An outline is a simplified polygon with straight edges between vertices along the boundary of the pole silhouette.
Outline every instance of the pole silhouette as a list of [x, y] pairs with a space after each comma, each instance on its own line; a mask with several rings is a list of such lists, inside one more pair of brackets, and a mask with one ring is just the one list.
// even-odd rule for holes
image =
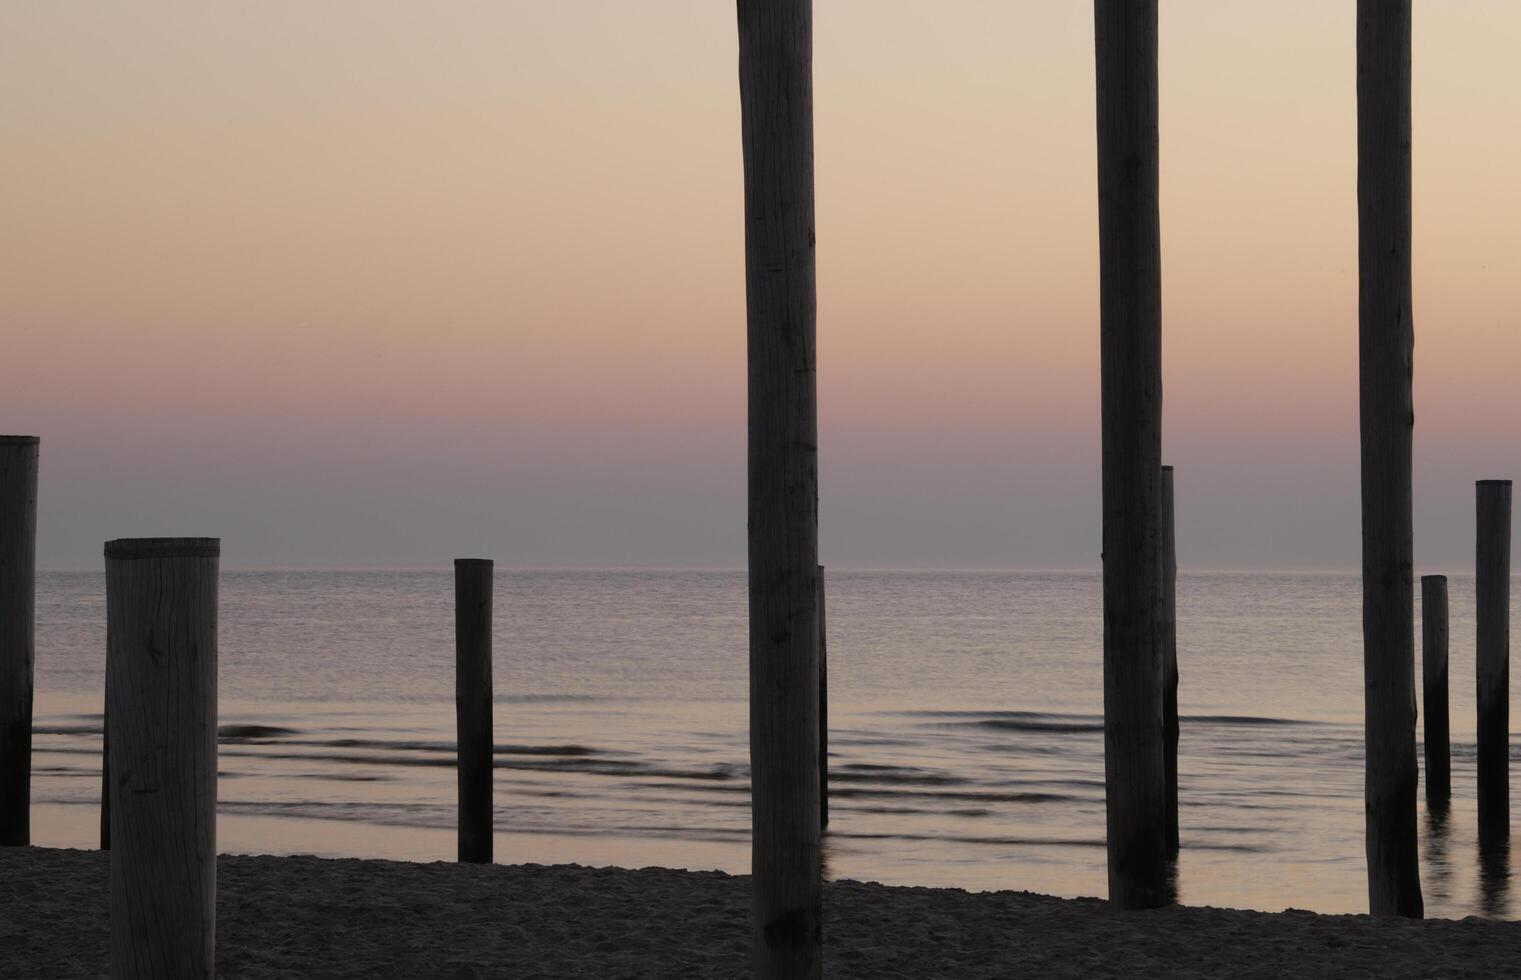
[[35, 543], [39, 437], [0, 434], [0, 846], [24, 846], [30, 843], [29, 817], [34, 670], [35, 568]]
[[1365, 687], [1365, 837], [1371, 914], [1422, 917], [1423, 911], [1417, 852], [1413, 591], [1412, 469], [1411, 158], [1411, 0], [1358, 0], [1356, 48], [1359, 250], [1359, 351], [1364, 665]]
[[458, 802], [457, 861], [473, 863], [491, 863], [493, 859], [493, 757], [494, 741], [492, 663], [492, 613], [494, 562], [488, 559], [455, 559], [456, 610], [456, 694]]
[[1180, 851], [1178, 777], [1178, 751], [1180, 736], [1178, 709], [1179, 678], [1177, 656], [1176, 586], [1177, 572], [1174, 485], [1174, 470], [1172, 466], [1163, 466], [1161, 495], [1163, 600], [1162, 605], [1164, 763], [1166, 775], [1167, 802], [1167, 842], [1169, 856], [1176, 858]]
[[217, 601], [220, 543], [216, 538], [120, 539], [106, 543], [108, 680], [107, 701], [111, 743], [110, 974], [113, 980], [211, 978], [214, 972], [216, 872], [217, 729]]
[[1095, 34], [1099, 212], [1103, 538], [1105, 765], [1109, 900], [1122, 908], [1153, 908], [1169, 902], [1166, 780], [1163, 725], [1162, 562], [1160, 533], [1162, 407], [1157, 35], [1157, 0], [1095, 0]]
[[1481, 843], [1495, 844], [1509, 836], [1508, 748], [1510, 523], [1512, 486], [1509, 480], [1481, 480], [1476, 483], [1476, 634], [1478, 819]]
[[811, 0], [740, 0], [737, 4], [744, 188], [748, 388], [748, 527], [753, 926], [754, 967], [757, 978], [818, 978], [821, 972], [821, 842], [818, 758], [817, 449]]
[[1426, 769], [1425, 790], [1429, 808], [1434, 811], [1446, 811], [1450, 801], [1449, 662], [1448, 595], [1446, 575], [1429, 575], [1421, 577], [1422, 599], [1422, 649], [1424, 693], [1424, 738]]
[[828, 779], [828, 741], [827, 642], [825, 584], [825, 568], [821, 564], [818, 569], [817, 603], [818, 609], [819, 705], [819, 748], [818, 753], [820, 805], [820, 823], [822, 828], [827, 828], [829, 820]]

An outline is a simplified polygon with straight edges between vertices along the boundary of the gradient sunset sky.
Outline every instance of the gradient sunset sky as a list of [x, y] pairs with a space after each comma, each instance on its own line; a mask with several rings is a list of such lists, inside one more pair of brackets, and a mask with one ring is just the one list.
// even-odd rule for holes
[[[0, 12], [0, 430], [43, 436], [39, 558], [45, 567], [97, 567], [103, 539], [150, 534], [221, 535], [226, 566], [434, 564], [476, 553], [510, 566], [743, 566], [745, 541], [744, 320], [737, 45], [733, 3], [707, 0], [422, 3], [378, 0], [237, 4], [8, 1]], [[1097, 249], [1091, 4], [1077, 0], [818, 0], [815, 16], [822, 560], [837, 567], [1097, 567], [1099, 553]], [[1180, 560], [1185, 568], [1355, 568], [1359, 564], [1353, 0], [1165, 0], [1161, 13], [1165, 458], [1177, 466]], [[1471, 568], [1474, 479], [1521, 475], [1521, 180], [1520, 5], [1513, 0], [1453, 0], [1415, 5], [1416, 542], [1419, 571]]]

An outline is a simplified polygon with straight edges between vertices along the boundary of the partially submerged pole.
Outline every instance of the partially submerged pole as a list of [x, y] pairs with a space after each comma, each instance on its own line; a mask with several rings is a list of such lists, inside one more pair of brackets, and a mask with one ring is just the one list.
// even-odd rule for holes
[[1161, 506], [1162, 580], [1163, 594], [1161, 616], [1163, 668], [1163, 704], [1164, 760], [1167, 789], [1167, 841], [1169, 855], [1176, 857], [1180, 850], [1178, 781], [1178, 751], [1180, 736], [1178, 709], [1179, 678], [1177, 656], [1176, 589], [1177, 573], [1174, 486], [1174, 471], [1172, 465], [1162, 466]]
[[456, 700], [458, 784], [458, 862], [491, 863], [493, 859], [493, 753], [492, 610], [494, 563], [488, 559], [455, 559], [456, 610]]
[[30, 843], [29, 821], [34, 661], [35, 572], [35, 543], [39, 437], [0, 434], [0, 846], [24, 846]]
[[1510, 529], [1512, 485], [1510, 480], [1481, 480], [1476, 483], [1476, 574], [1475, 585], [1477, 632], [1476, 641], [1478, 814], [1480, 835], [1497, 841], [1509, 832], [1508, 747]]
[[755, 976], [804, 980], [820, 977], [822, 929], [821, 844], [818, 760], [818, 723], [816, 311], [814, 217], [811, 0], [740, 0], [737, 10], [744, 175], [748, 392], [748, 522], [753, 931]]
[[1415, 746], [1412, 497], [1412, 388], [1413, 328], [1411, 314], [1411, 0], [1357, 0], [1357, 94], [1359, 274], [1359, 347], [1365, 727], [1365, 835], [1370, 911], [1376, 915], [1423, 916], [1417, 849], [1416, 807], [1418, 768]]
[[820, 807], [820, 825], [826, 828], [829, 822], [828, 778], [828, 705], [827, 682], [827, 644], [825, 582], [825, 567], [819, 564], [817, 586], [819, 682], [819, 747], [818, 752]]
[[1096, 85], [1099, 205], [1103, 541], [1105, 765], [1109, 900], [1121, 908], [1153, 908], [1169, 902], [1166, 782], [1163, 723], [1161, 500], [1161, 290], [1158, 129], [1157, 0], [1095, 0]]
[[1422, 602], [1422, 646], [1424, 701], [1425, 790], [1429, 809], [1433, 811], [1445, 810], [1449, 806], [1451, 791], [1450, 768], [1448, 588], [1446, 575], [1428, 575], [1421, 578]]
[[217, 601], [220, 542], [213, 538], [118, 539], [105, 545], [108, 636], [107, 714], [110, 727], [112, 774], [110, 906], [110, 974], [113, 980], [212, 978], [214, 969], [216, 869], [217, 723]]

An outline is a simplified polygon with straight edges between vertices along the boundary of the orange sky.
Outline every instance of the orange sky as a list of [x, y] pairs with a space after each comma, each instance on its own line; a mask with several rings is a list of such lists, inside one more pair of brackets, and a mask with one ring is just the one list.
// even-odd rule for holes
[[[409, 2], [65, 4], [16, 1], [0, 12], [0, 331], [0, 428], [44, 435], [43, 561], [93, 562], [100, 539], [139, 530], [242, 535], [251, 563], [426, 562], [479, 539], [530, 564], [742, 564], [744, 360], [736, 44], [732, 5], [692, 0], [454, 3], [441, 10]], [[1090, 5], [1074, 2], [827, 0], [816, 9], [816, 94], [824, 549], [843, 564], [1091, 566], [1097, 555], [1097, 277]], [[1181, 554], [1201, 565], [1357, 565], [1353, 3], [1307, 0], [1261, 5], [1166, 0], [1161, 43], [1166, 454], [1179, 468]], [[1521, 5], [1502, 0], [1416, 5], [1415, 106], [1418, 552], [1457, 568], [1471, 552], [1472, 479], [1517, 472], [1521, 191], [1518, 187]], [[443, 513], [421, 517], [407, 482]]]

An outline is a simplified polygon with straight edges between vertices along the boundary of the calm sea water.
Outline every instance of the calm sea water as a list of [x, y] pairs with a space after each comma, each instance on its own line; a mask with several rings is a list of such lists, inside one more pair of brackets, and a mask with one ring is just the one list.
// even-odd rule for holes
[[[830, 571], [831, 823], [825, 848], [828, 875], [893, 883], [1025, 889], [1067, 896], [1106, 894], [1102, 761], [1100, 576], [1080, 573], [903, 573]], [[496, 602], [497, 860], [748, 870], [746, 587], [742, 572], [498, 572]], [[222, 850], [451, 861], [454, 851], [452, 572], [225, 572], [221, 586], [219, 844]], [[1366, 910], [1362, 799], [1360, 585], [1354, 575], [1183, 574], [1178, 585], [1182, 726], [1180, 899], [1186, 903], [1338, 912]], [[39, 580], [34, 836], [36, 843], [91, 848], [97, 841], [104, 643], [103, 575], [54, 572]], [[1507, 855], [1479, 858], [1475, 828], [1472, 579], [1451, 578], [1454, 808], [1444, 820], [1421, 810], [1423, 879], [1429, 915], [1514, 915]]]

